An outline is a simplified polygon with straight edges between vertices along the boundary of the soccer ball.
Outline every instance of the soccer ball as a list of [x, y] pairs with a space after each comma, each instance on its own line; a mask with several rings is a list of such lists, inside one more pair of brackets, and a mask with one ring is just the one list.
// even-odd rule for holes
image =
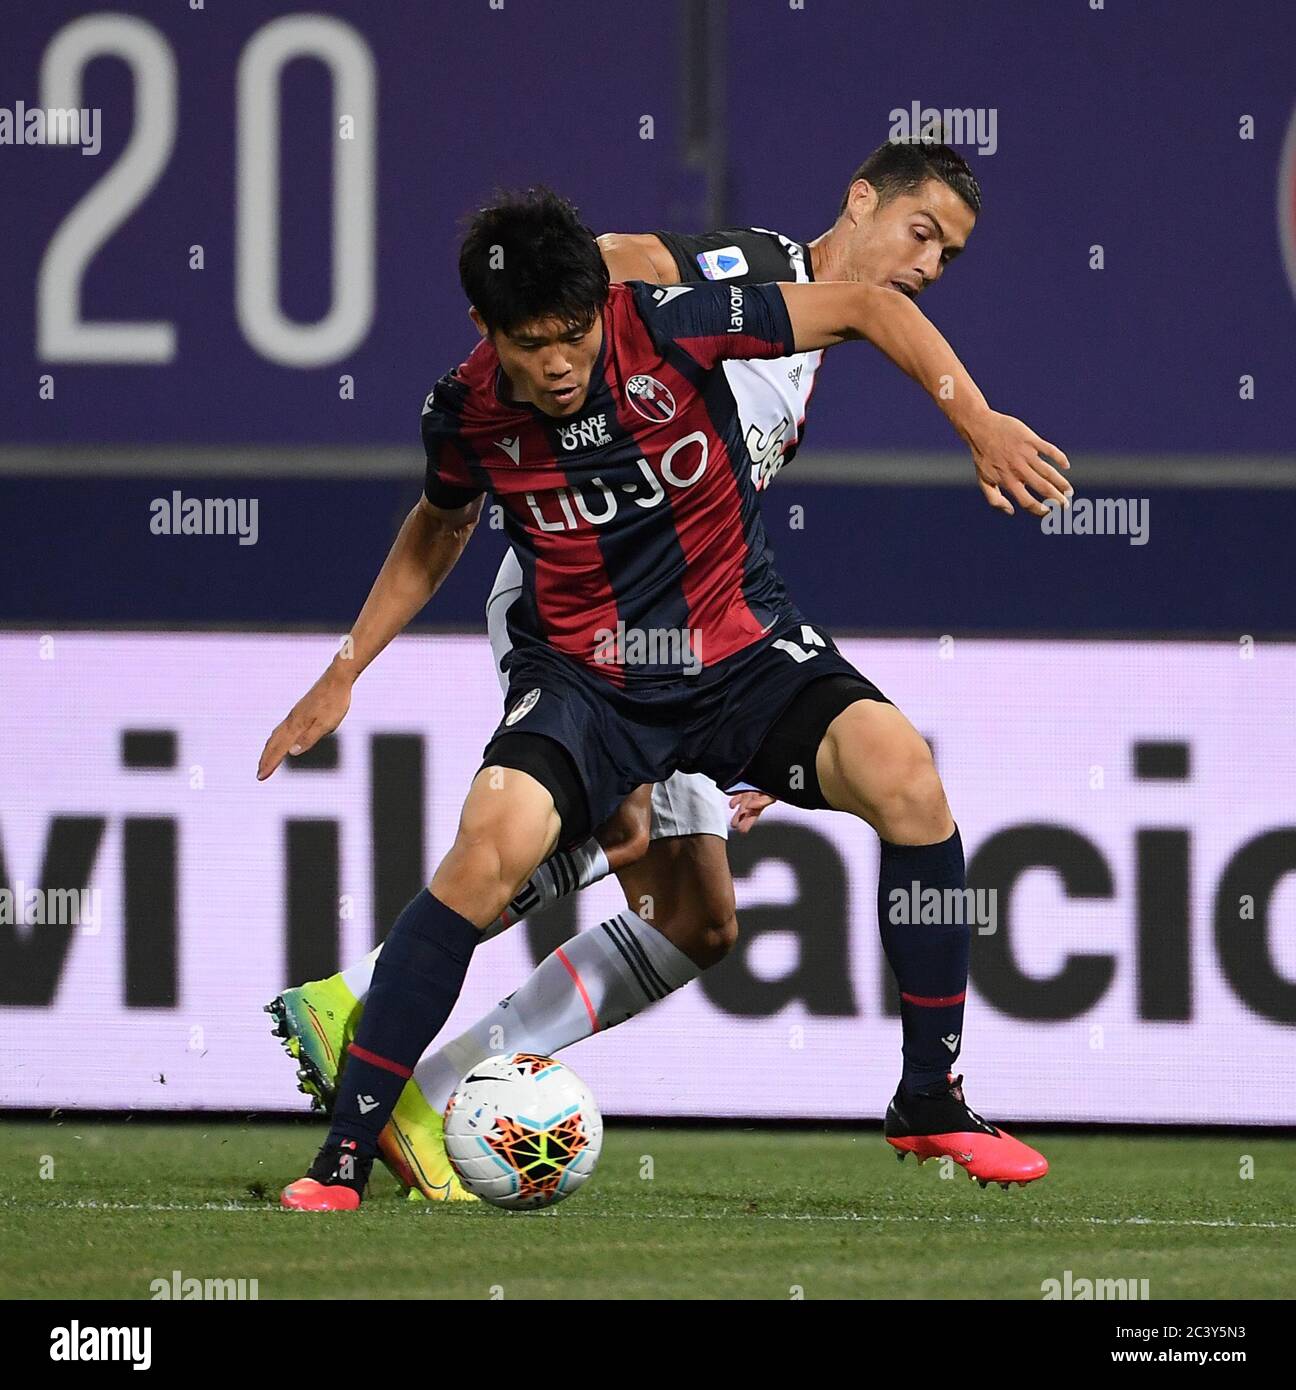
[[600, 1155], [603, 1129], [601, 1116], [589, 1090], [568, 1067], [551, 1058], [525, 1053], [495, 1055], [472, 1069], [453, 1093], [443, 1119], [446, 1153], [464, 1189], [489, 1203], [513, 1210], [538, 1209], [566, 1199], [591, 1176]]

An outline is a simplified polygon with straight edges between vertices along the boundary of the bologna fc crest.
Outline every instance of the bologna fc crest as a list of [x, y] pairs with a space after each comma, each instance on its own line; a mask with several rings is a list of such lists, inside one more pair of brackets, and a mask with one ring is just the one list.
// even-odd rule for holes
[[664, 422], [675, 418], [676, 404], [672, 392], [652, 376], [640, 374], [631, 377], [626, 384], [626, 394], [630, 404], [642, 417], [654, 422]]
[[1296, 295], [1296, 109], [1294, 109], [1289, 123], [1280, 161], [1278, 184], [1278, 215], [1280, 239], [1285, 266], [1292, 291]]
[[537, 688], [531, 690], [522, 698], [508, 715], [505, 721], [506, 726], [512, 727], [528, 714], [536, 706], [541, 694], [541, 690]]

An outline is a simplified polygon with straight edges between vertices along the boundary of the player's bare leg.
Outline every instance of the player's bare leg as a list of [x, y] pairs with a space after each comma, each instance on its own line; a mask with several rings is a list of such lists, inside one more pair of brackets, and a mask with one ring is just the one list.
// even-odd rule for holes
[[330, 1132], [307, 1176], [284, 1189], [283, 1205], [308, 1210], [354, 1209], [359, 1204], [381, 1133], [416, 1062], [448, 1018], [460, 991], [475, 946], [523, 881], [555, 847], [562, 823], [551, 793], [529, 773], [493, 764], [480, 770], [465, 801], [454, 845], [442, 861], [430, 885], [405, 908], [384, 943], [365, 1010], [348, 1050]]
[[[638, 860], [647, 850], [650, 840], [652, 787], [645, 785], [627, 797], [617, 811], [582, 844], [570, 850], [557, 851], [538, 866], [485, 932], [483, 939], [491, 939], [525, 917], [534, 917], [557, 902]], [[374, 966], [382, 945], [320, 984], [340, 983], [339, 997], [347, 1002], [348, 1011], [364, 1000], [369, 988]], [[318, 1097], [326, 1110], [331, 1104], [332, 1076], [321, 1088], [308, 1076], [301, 1089]], [[266, 1008], [279, 1019], [283, 1010], [276, 1007], [308, 987], [288, 992]], [[278, 1035], [291, 1042], [296, 1034], [280, 1029]]]
[[654, 840], [641, 857], [620, 870], [617, 875], [632, 911], [652, 925], [702, 970], [722, 961], [735, 944], [738, 934], [735, 894], [727, 856], [726, 841], [715, 834], [695, 834]]
[[440, 1139], [439, 1118], [461, 1077], [490, 1055], [515, 1051], [552, 1055], [586, 1038], [624, 1023], [722, 959], [736, 941], [738, 929], [733, 887], [723, 838], [709, 833], [655, 839], [642, 857], [619, 873], [629, 909], [573, 938], [539, 964], [519, 989], [495, 1006], [466, 1030], [420, 1060], [400, 1102], [416, 1114], [416, 1101], [405, 1101], [410, 1092], [417, 1092], [417, 1112], [423, 1117], [410, 1136], [425, 1166], [436, 1165]]
[[[264, 1007], [273, 1018], [273, 1031], [298, 1069], [299, 1089], [311, 1098], [313, 1107], [331, 1113], [343, 1057], [358, 1025], [381, 945], [333, 975], [286, 989]], [[573, 850], [556, 852], [538, 867], [482, 937], [486, 941], [525, 916], [534, 916], [571, 894], [642, 857], [650, 842], [652, 788], [646, 785], [627, 797], [615, 813], [583, 844]], [[393, 1172], [408, 1186], [413, 1186], [408, 1162], [399, 1156], [410, 1147], [394, 1135], [390, 1145], [384, 1143], [384, 1157], [394, 1162]], [[437, 1180], [424, 1195], [439, 1195], [446, 1182]], [[391, 1122], [399, 1128], [399, 1111]]]
[[[504, 1051], [529, 1051], [547, 1055], [627, 1019], [697, 976], [698, 970], [718, 958], [716, 939], [737, 932], [723, 839], [711, 835], [685, 838], [707, 841], [706, 871], [714, 890], [689, 872], [681, 890], [667, 882], [682, 854], [672, 839], [652, 855], [652, 873], [641, 872], [626, 889], [630, 910], [573, 939], [536, 967], [520, 988], [459, 1035], [422, 1058], [380, 1137], [380, 1156], [411, 1195], [434, 1200], [460, 1200], [467, 1197], [445, 1158], [442, 1115], [459, 1079], [488, 1056]], [[379, 949], [335, 976], [285, 991], [269, 1006], [286, 1049], [299, 1065], [300, 1088], [315, 1097], [320, 1108], [331, 1112], [343, 1056], [359, 1021]], [[594, 834], [614, 872], [636, 863], [648, 852], [652, 812], [652, 787], [644, 786], [631, 795]], [[563, 855], [555, 854], [541, 865], [498, 920], [482, 934], [484, 940], [501, 933], [528, 892]], [[564, 870], [550, 902], [583, 886], [570, 871]], [[656, 901], [672, 922], [668, 938], [651, 926]], [[706, 903], [710, 916], [675, 909], [674, 903]], [[647, 919], [634, 911], [640, 900], [647, 909]]]
[[[882, 838], [878, 899], [879, 921], [885, 952], [899, 982], [904, 1036], [904, 1076], [887, 1112], [885, 1134], [901, 1159], [909, 1151], [920, 1159], [949, 1156], [981, 1182], [1027, 1182], [1045, 1175], [1048, 1165], [1042, 1155], [981, 1118], [965, 1104], [960, 1078], [949, 1072], [962, 1042], [970, 937], [962, 846], [929, 747], [899, 710], [881, 701], [859, 700], [836, 716], [821, 742], [815, 760], [820, 789], [829, 805], [867, 820]], [[913, 912], [895, 910], [917, 900], [934, 908], [915, 921]]]
[[563, 898], [581, 890], [611, 873], [617, 873], [642, 857], [649, 847], [652, 813], [652, 786], [644, 785], [626, 798], [614, 814], [582, 845], [571, 851], [558, 851], [537, 868], [487, 931], [485, 940], [499, 934], [524, 917], [533, 917]]

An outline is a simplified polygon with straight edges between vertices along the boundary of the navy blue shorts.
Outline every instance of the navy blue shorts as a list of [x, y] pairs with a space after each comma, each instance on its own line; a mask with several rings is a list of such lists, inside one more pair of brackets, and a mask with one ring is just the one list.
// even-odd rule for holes
[[569, 753], [586, 792], [590, 826], [601, 825], [637, 786], [663, 781], [676, 771], [705, 773], [723, 788], [736, 784], [782, 713], [806, 686], [826, 676], [849, 676], [862, 683], [861, 698], [886, 699], [840, 654], [830, 636], [798, 617], [785, 622], [760, 641], [693, 676], [674, 676], [638, 681], [628, 688], [617, 686], [547, 646], [515, 647], [509, 658], [506, 714], [489, 741], [511, 732], [535, 734], [554, 740]]

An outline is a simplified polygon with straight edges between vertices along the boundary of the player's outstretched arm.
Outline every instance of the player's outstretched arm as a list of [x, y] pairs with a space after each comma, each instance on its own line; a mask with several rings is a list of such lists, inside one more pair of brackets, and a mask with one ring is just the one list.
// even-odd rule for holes
[[349, 709], [351, 686], [371, 661], [420, 612], [456, 564], [475, 527], [483, 503], [481, 498], [453, 512], [437, 508], [423, 496], [406, 518], [348, 638], [325, 671], [269, 737], [261, 755], [257, 773], [258, 781], [270, 776], [287, 755], [299, 755], [337, 728]]
[[947, 341], [915, 304], [893, 289], [848, 282], [780, 285], [791, 319], [797, 351], [825, 348], [865, 338], [926, 389], [971, 450], [981, 491], [992, 506], [1011, 515], [1014, 509], [1005, 492], [1033, 515], [1046, 515], [1046, 500], [1066, 505], [1073, 490], [1058, 470], [1070, 467], [1065, 454], [1018, 419], [992, 410]]

